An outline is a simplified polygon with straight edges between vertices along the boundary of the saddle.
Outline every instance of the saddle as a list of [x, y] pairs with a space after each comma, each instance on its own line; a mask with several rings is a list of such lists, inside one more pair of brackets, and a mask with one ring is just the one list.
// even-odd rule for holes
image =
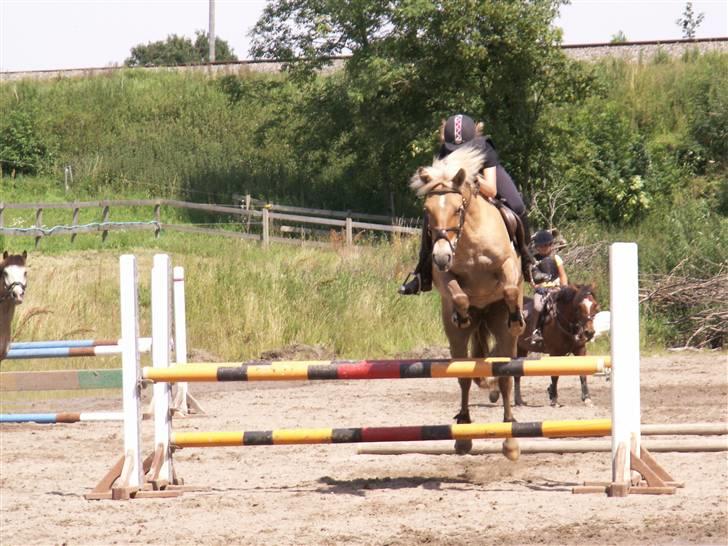
[[531, 271], [531, 257], [526, 239], [525, 228], [520, 217], [501, 200], [493, 198], [489, 200], [500, 212], [507, 230], [510, 240], [521, 257], [524, 279], [528, 282], [532, 282]]

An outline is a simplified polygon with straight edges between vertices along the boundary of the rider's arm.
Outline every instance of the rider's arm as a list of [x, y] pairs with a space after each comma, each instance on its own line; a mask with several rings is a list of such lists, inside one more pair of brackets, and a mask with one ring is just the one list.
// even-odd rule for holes
[[560, 286], [564, 286], [568, 285], [568, 278], [565, 271], [563, 264], [563, 260], [557, 255], [555, 258], [556, 263], [559, 276]]
[[496, 166], [485, 168], [482, 172], [482, 176], [480, 176], [480, 183], [479, 188], [482, 195], [488, 198], [494, 198], [497, 192], [496, 177]]

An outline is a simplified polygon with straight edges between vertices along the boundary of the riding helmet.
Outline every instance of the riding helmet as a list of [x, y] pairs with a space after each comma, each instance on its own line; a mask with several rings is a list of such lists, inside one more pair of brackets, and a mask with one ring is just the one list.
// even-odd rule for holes
[[463, 114], [456, 114], [448, 118], [445, 124], [443, 135], [444, 139], [443, 146], [450, 152], [454, 151], [462, 145], [474, 139], [477, 135], [477, 131], [476, 124], [471, 117]]
[[546, 230], [541, 230], [536, 232], [533, 238], [534, 244], [537, 246], [543, 246], [553, 244], [554, 238], [551, 232]]

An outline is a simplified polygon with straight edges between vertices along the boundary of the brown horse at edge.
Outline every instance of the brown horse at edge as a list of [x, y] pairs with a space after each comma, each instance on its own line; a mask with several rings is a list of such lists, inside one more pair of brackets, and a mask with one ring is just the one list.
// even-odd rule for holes
[[[515, 358], [517, 339], [525, 327], [521, 311], [523, 295], [520, 258], [512, 245], [502, 215], [493, 204], [479, 193], [478, 173], [484, 159], [480, 151], [464, 146], [441, 160], [436, 159], [432, 166], [420, 168], [411, 179], [410, 187], [420, 196], [425, 196], [424, 206], [433, 243], [433, 281], [441, 296], [442, 319], [453, 359], [468, 358], [468, 345], [472, 346], [470, 357], [481, 358], [488, 356]], [[469, 395], [472, 379], [458, 379], [461, 391], [461, 406], [456, 418], [458, 424], [472, 423], [469, 411]], [[511, 407], [512, 378], [500, 377], [498, 383], [503, 398], [504, 422], [514, 422]], [[517, 459], [520, 453], [517, 441], [511, 437], [503, 442], [503, 453], [511, 460]], [[472, 440], [456, 440], [455, 451], [463, 455], [472, 449]]]

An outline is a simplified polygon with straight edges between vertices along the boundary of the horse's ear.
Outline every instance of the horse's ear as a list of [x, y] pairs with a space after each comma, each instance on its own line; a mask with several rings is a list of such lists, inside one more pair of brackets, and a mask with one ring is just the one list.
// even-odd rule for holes
[[9, 254], [7, 250], [4, 250], [3, 253], [3, 259], [8, 259], [6, 258], [10, 255]]
[[22, 256], [24, 259], [27, 258], [28, 252], [27, 254], [27, 250], [24, 250], [22, 254]]
[[460, 168], [456, 174], [452, 181], [453, 184], [456, 189], [459, 189], [461, 185], [462, 185], [466, 178], [466, 174], [464, 170], [465, 169]]

